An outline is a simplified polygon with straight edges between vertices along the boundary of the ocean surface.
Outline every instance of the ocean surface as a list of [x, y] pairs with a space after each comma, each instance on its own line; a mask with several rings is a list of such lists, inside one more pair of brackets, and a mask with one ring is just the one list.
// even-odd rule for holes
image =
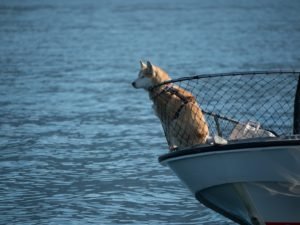
[[187, 189], [171, 171], [158, 163], [158, 156], [167, 152], [167, 145], [158, 119], [154, 116], [147, 94], [142, 90], [134, 90], [130, 84], [137, 76], [140, 60], [149, 60], [165, 69], [174, 79], [192, 74], [255, 70], [300, 70], [300, 1], [294, 0], [225, 0], [181, 0], [100, 0], [52, 0], [0, 0], [0, 7], [0, 224], [26, 225], [33, 224], [81, 224], [148, 224], [189, 225], [208, 224], [235, 224], [198, 203]]

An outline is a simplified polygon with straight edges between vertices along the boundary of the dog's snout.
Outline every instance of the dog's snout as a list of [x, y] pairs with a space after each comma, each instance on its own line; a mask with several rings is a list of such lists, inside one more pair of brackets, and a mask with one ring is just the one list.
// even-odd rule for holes
[[132, 86], [135, 87], [136, 87], [136, 83], [134, 82], [132, 82]]

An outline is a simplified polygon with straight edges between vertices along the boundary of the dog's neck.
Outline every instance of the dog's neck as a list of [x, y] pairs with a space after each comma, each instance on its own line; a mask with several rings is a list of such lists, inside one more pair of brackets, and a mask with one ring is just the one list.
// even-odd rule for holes
[[169, 84], [162, 85], [158, 87], [154, 88], [150, 90], [149, 91], [149, 96], [152, 101], [153, 101], [160, 95], [164, 92], [165, 92], [172, 88], [173, 84], [169, 83]]

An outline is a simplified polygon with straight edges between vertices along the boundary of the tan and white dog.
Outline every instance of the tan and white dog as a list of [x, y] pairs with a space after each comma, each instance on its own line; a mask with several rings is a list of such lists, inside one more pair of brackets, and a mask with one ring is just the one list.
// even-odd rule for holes
[[208, 127], [201, 109], [197, 103], [195, 97], [190, 93], [177, 85], [169, 83], [170, 84], [159, 85], [160, 83], [171, 80], [170, 76], [165, 71], [149, 62], [146, 64], [140, 61], [141, 68], [137, 79], [131, 84], [136, 88], [142, 88], [148, 91], [150, 99], [153, 101], [153, 107], [156, 114], [159, 118], [162, 124], [170, 149], [190, 147], [194, 145], [206, 143], [209, 133]]

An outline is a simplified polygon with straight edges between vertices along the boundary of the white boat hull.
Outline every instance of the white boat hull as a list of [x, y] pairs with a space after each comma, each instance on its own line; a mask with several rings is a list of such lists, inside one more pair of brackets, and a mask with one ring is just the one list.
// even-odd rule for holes
[[184, 150], [168, 154], [160, 157], [160, 162], [165, 165], [169, 166], [182, 181], [191, 191], [200, 202], [240, 224], [293, 225], [300, 225], [300, 144], [299, 140], [290, 140], [288, 141], [278, 141], [254, 143], [231, 144], [222, 146], [209, 146], [191, 150]]

